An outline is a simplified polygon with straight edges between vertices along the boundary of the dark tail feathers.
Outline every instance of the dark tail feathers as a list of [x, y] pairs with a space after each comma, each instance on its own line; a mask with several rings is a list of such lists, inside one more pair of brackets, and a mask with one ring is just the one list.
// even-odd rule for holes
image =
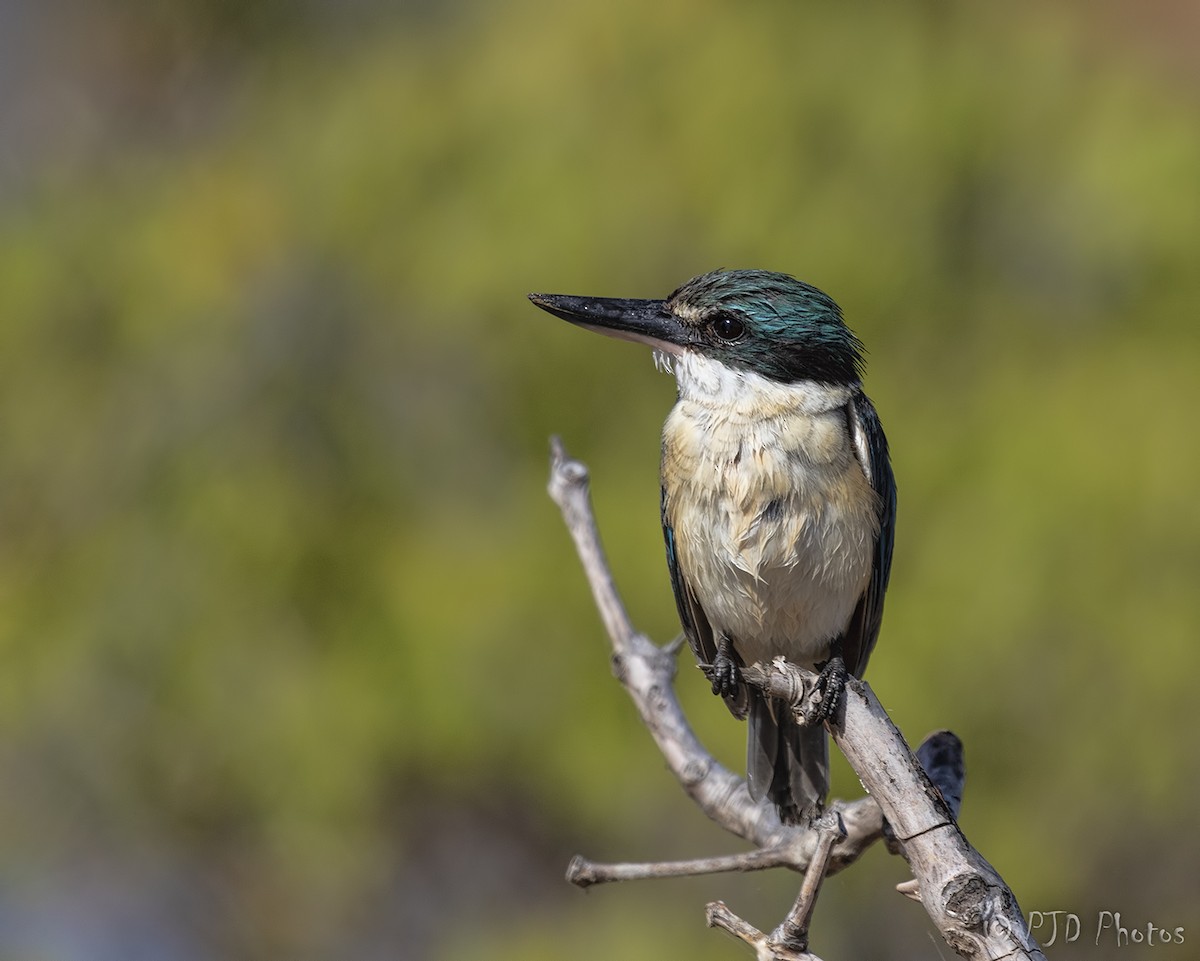
[[829, 788], [829, 767], [828, 738], [823, 725], [800, 727], [781, 702], [755, 695], [750, 699], [747, 776], [751, 796], [757, 801], [767, 796], [777, 807], [785, 824], [808, 823], [820, 813]]

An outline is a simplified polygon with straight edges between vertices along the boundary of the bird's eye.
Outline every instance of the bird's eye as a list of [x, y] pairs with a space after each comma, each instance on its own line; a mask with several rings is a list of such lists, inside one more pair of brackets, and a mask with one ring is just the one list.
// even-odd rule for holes
[[712, 329], [718, 338], [725, 341], [735, 341], [744, 334], [744, 324], [739, 318], [731, 314], [723, 313], [714, 318], [712, 322]]

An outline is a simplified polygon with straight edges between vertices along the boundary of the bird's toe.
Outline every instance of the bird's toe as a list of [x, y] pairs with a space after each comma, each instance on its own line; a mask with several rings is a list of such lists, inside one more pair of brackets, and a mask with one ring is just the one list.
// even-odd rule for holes
[[834, 655], [820, 667], [816, 689], [818, 698], [816, 715], [814, 719], [817, 723], [834, 719], [843, 696], [848, 676], [843, 657]]

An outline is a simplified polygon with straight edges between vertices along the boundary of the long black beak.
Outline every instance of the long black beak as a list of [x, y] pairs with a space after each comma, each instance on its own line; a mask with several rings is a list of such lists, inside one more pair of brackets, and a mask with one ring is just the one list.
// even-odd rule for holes
[[585, 297], [565, 295], [534, 293], [527, 295], [534, 304], [552, 314], [584, 328], [618, 338], [647, 344], [657, 349], [673, 352], [692, 343], [692, 333], [665, 307], [665, 301], [655, 300]]

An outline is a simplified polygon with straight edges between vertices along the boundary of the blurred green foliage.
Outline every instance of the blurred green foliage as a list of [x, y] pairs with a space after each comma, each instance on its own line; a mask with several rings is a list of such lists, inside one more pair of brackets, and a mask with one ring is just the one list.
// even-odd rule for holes
[[[544, 484], [549, 433], [587, 461], [615, 572], [640, 626], [665, 640], [677, 632], [657, 529], [657, 434], [674, 390], [644, 354], [555, 323], [524, 302], [529, 289], [652, 297], [716, 265], [786, 269], [832, 292], [871, 351], [867, 384], [889, 431], [900, 488], [900, 526], [888, 614], [869, 680], [911, 740], [948, 726], [965, 739], [970, 771], [962, 824], [1030, 910], [1111, 911], [1200, 934], [1192, 820], [1200, 770], [1194, 739], [1200, 549], [1197, 471], [1200, 137], [1198, 93], [1055, 7], [818, 2], [562, 5], [517, 1], [408, 9], [361, 32], [294, 31], [268, 44], [256, 26], [200, 131], [115, 140], [81, 158], [53, 157], [0, 210], [0, 730], [2, 890], [12, 909], [73, 912], [79, 941], [32, 948], [0, 927], [5, 956], [95, 958], [88, 885], [60, 886], [91, 864], [118, 889], [152, 880], [170, 957], [736, 957], [738, 947], [699, 927], [703, 900], [722, 896], [761, 924], [774, 924], [794, 894], [796, 878], [717, 879], [599, 894], [583, 903], [557, 880], [572, 851], [624, 859], [702, 854], [731, 845], [686, 808], [608, 671], [605, 641]], [[933, 957], [921, 913], [889, 892], [904, 866], [876, 853], [828, 886], [813, 947], [825, 956]], [[679, 686], [700, 731], [731, 765], [739, 765], [744, 733], [685, 668]], [[213, 4], [170, 34], [224, 30], [230, 5]], [[860, 790], [844, 767], [835, 793]]]

